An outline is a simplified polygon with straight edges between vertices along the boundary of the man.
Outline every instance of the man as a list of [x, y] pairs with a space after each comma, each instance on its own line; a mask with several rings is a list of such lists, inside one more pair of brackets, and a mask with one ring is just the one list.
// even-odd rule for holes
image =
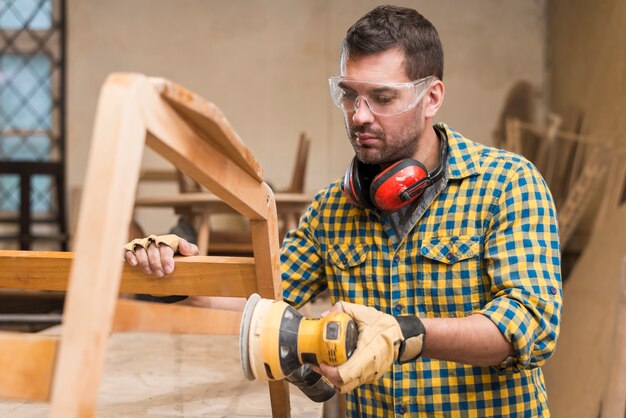
[[[443, 54], [437, 31], [428, 20], [412, 9], [382, 5], [366, 14], [349, 29], [342, 45], [341, 74], [330, 79], [331, 96], [344, 113], [347, 131], [356, 155], [345, 176], [318, 193], [296, 230], [286, 235], [281, 252], [284, 299], [298, 308], [327, 288], [337, 309], [350, 313], [359, 325], [359, 343], [353, 356], [339, 368], [322, 364], [316, 369], [347, 395], [348, 416], [370, 417], [404, 416], [549, 416], [546, 391], [540, 367], [553, 352], [558, 334], [562, 300], [557, 217], [548, 188], [535, 168], [522, 157], [474, 143], [446, 125], [432, 122], [444, 99]], [[173, 271], [172, 249], [150, 245], [147, 252], [132, 245], [126, 255], [129, 262], [161, 275]], [[178, 250], [187, 256], [196, 250], [183, 240]]]

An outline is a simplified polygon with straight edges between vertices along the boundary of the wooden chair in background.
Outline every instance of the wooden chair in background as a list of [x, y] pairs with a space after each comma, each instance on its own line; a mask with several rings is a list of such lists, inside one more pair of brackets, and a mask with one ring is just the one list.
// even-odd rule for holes
[[[141, 197], [136, 200], [136, 208], [147, 207], [173, 208], [176, 214], [195, 230], [197, 242], [201, 255], [247, 255], [252, 254], [252, 244], [249, 230], [241, 225], [239, 217], [228, 216], [233, 212], [215, 204], [214, 199], [199, 184], [179, 170], [143, 170], [140, 176], [140, 182], [176, 182], [179, 193], [171, 196], [165, 195]], [[296, 227], [302, 212], [311, 200], [304, 194], [307, 168], [311, 141], [303, 131], [299, 138], [289, 185], [284, 189], [274, 190], [278, 208], [279, 234], [280, 241], [287, 231]], [[216, 214], [227, 215], [228, 227], [220, 229], [212, 229], [211, 224], [211, 217]]]
[[[172, 82], [161, 79], [150, 79], [142, 75], [117, 73], [107, 78], [100, 95], [88, 168], [78, 223], [75, 253], [12, 251], [0, 252], [0, 287], [19, 289], [67, 290], [61, 337], [0, 333], [0, 397], [50, 401], [50, 416], [54, 418], [83, 418], [93, 416], [97, 391], [102, 371], [107, 338], [112, 330], [137, 330], [192, 333], [237, 333], [241, 313], [125, 300], [118, 300], [118, 292], [133, 293], [203, 295], [246, 297], [253, 293], [275, 300], [281, 299], [276, 209], [272, 191], [264, 182], [261, 168], [220, 111], [215, 106]], [[212, 257], [188, 257], [178, 261], [175, 273], [166, 278], [154, 279], [122, 263], [121, 250], [127, 238], [127, 226], [130, 222], [144, 144], [148, 145], [182, 171], [250, 220], [254, 258]], [[286, 382], [269, 382], [272, 412], [275, 417], [290, 417], [288, 390]]]

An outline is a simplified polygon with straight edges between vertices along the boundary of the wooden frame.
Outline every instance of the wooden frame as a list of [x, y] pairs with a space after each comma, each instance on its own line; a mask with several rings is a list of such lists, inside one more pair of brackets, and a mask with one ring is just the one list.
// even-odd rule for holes
[[[61, 340], [57, 341], [51, 336], [0, 335], [0, 366], [4, 370], [0, 382], [0, 396], [51, 401], [50, 416], [54, 418], [93, 417], [97, 390], [102, 371], [107, 335], [115, 329], [146, 329], [171, 315], [193, 316], [213, 314], [198, 308], [169, 306], [149, 307], [131, 301], [117, 302], [119, 290], [144, 293], [246, 296], [255, 291], [263, 298], [281, 299], [276, 208], [272, 192], [264, 182], [261, 168], [217, 107], [172, 82], [137, 74], [115, 73], [107, 78], [100, 93], [87, 174], [78, 222], [74, 256], [66, 253], [4, 252], [0, 258], [0, 287], [50, 289], [64, 289], [69, 272]], [[144, 145], [148, 145], [178, 168], [250, 220], [254, 255], [254, 259], [199, 257], [179, 261], [174, 274], [166, 280], [157, 280], [124, 266], [121, 254], [131, 216]], [[269, 382], [273, 416], [290, 417], [288, 390], [286, 382]], [[231, 319], [231, 326], [205, 329], [201, 332], [238, 332], [237, 317]], [[6, 370], [30, 377], [24, 381], [10, 378]], [[182, 332], [199, 330], [190, 323]], [[27, 366], [34, 361], [42, 365], [34, 369]], [[137, 321], [138, 316], [154, 320]], [[166, 327], [171, 332], [182, 331]]]

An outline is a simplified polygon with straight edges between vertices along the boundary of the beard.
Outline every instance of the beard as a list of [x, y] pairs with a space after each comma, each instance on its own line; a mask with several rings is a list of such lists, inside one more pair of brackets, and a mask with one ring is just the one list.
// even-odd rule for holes
[[[382, 128], [375, 127], [371, 124], [349, 126], [347, 119], [346, 122], [346, 127], [349, 138], [358, 160], [364, 163], [386, 166], [406, 158], [414, 158], [417, 151], [419, 142], [422, 135], [423, 128], [422, 124], [418, 122], [420, 118], [415, 118], [411, 124], [406, 125], [402, 128], [385, 132]], [[368, 134], [379, 139], [373, 144], [360, 144], [357, 134]]]

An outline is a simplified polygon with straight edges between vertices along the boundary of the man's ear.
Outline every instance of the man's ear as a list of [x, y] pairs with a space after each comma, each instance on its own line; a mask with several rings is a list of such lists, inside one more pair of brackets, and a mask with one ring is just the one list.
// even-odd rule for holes
[[445, 86], [441, 80], [435, 80], [429, 88], [429, 90], [424, 98], [424, 110], [423, 110], [425, 118], [434, 118], [439, 109], [443, 103], [444, 96], [445, 92]]

